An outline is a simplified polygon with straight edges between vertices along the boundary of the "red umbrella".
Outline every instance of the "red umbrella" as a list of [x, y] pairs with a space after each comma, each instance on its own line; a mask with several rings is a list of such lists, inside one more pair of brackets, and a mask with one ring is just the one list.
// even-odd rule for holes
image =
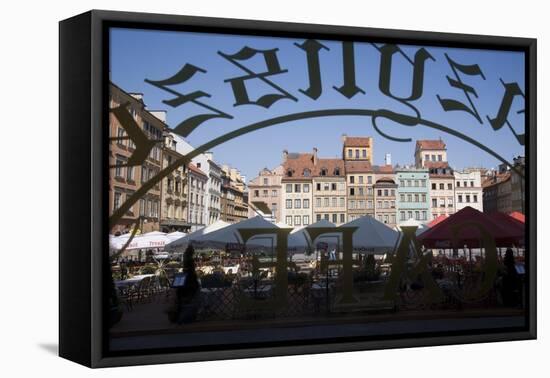
[[448, 218], [448, 215], [444, 214], [440, 215], [436, 218], [427, 224], [427, 227], [431, 228], [436, 225]]
[[500, 212], [495, 212], [497, 211], [487, 214], [497, 223], [504, 223], [512, 227], [520, 229], [523, 233], [525, 230], [525, 223], [520, 220], [507, 214]]
[[509, 213], [508, 215], [513, 218], [524, 224], [525, 222], [525, 216], [523, 213], [516, 211]]
[[[441, 221], [434, 226], [418, 236], [418, 238], [422, 244], [429, 248], [451, 248], [449, 247], [461, 248], [465, 245], [471, 248], [481, 247], [480, 243], [482, 236], [478, 226], [487, 232], [491, 237], [495, 239], [497, 246], [508, 246], [521, 242], [524, 238], [524, 230], [507, 222], [502, 222], [496, 221], [489, 216], [470, 207], [465, 208]], [[458, 228], [459, 230], [456, 240], [453, 237], [454, 233]]]

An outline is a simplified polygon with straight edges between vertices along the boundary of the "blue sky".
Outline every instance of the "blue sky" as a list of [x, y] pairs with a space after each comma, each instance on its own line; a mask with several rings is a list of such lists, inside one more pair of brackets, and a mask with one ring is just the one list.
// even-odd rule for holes
[[[148, 108], [154, 110], [167, 110], [167, 123], [174, 126], [185, 119], [206, 112], [192, 103], [173, 108], [161, 101], [172, 99], [172, 95], [143, 81], [165, 79], [175, 74], [188, 62], [207, 71], [196, 75], [186, 83], [171, 88], [183, 93], [201, 90], [212, 96], [201, 101], [232, 115], [233, 119], [212, 119], [201, 125], [187, 139], [192, 145], [197, 146], [225, 133], [258, 121], [291, 113], [332, 108], [387, 109], [413, 115], [405, 106], [382, 94], [378, 88], [380, 53], [369, 43], [355, 43], [355, 64], [356, 82], [365, 92], [348, 99], [332, 88], [342, 86], [342, 47], [339, 41], [319, 41], [330, 50], [320, 50], [320, 63], [323, 82], [323, 93], [319, 99], [312, 100], [298, 90], [308, 88], [307, 64], [304, 52], [293, 44], [302, 43], [305, 39], [221, 35], [215, 34], [157, 31], [130, 29], [111, 29], [110, 69], [112, 81], [126, 91], [143, 93]], [[496, 117], [504, 91], [500, 78], [505, 82], [517, 82], [524, 93], [524, 53], [513, 52], [433, 47], [425, 47], [435, 60], [426, 62], [423, 97], [413, 103], [420, 111], [423, 119], [439, 123], [472, 137], [510, 161], [515, 156], [524, 154], [524, 150], [507, 127], [494, 131], [485, 116]], [[415, 139], [442, 139], [447, 143], [449, 163], [456, 169], [473, 166], [496, 167], [500, 162], [490, 155], [455, 137], [424, 126], [408, 127], [386, 121], [379, 122], [384, 132], [402, 138], [408, 137], [414, 140], [408, 143], [390, 141], [377, 134], [368, 117], [345, 116], [303, 120], [263, 129], [229, 141], [213, 149], [215, 161], [236, 167], [251, 180], [264, 167], [274, 167], [280, 163], [283, 150], [308, 152], [317, 146], [320, 157], [335, 157], [341, 155], [341, 135], [374, 137], [374, 164], [383, 164], [385, 153], [391, 153], [393, 164], [409, 164], [413, 162]], [[277, 102], [267, 109], [253, 105], [234, 106], [235, 98], [230, 84], [223, 80], [244, 75], [244, 71], [224, 59], [218, 53], [234, 54], [245, 46], [260, 49], [278, 48], [279, 64], [287, 73], [272, 76], [268, 78], [297, 98], [298, 102], [286, 99]], [[454, 76], [445, 56], [445, 52], [459, 64], [478, 64], [486, 78], [462, 75], [463, 81], [476, 89], [478, 96], [473, 101], [483, 120], [482, 124], [466, 112], [444, 112], [435, 95], [468, 103], [463, 93], [449, 86], [446, 76]], [[397, 54], [392, 69], [392, 89], [397, 95], [407, 96], [410, 92], [411, 66]], [[524, 133], [524, 117], [515, 113], [524, 106], [522, 100], [516, 100], [513, 105], [509, 119], [518, 133]], [[251, 99], [276, 91], [254, 79], [247, 83]], [[259, 73], [266, 69], [263, 60], [260, 55], [241, 63]], [[400, 46], [412, 60], [419, 46]]]

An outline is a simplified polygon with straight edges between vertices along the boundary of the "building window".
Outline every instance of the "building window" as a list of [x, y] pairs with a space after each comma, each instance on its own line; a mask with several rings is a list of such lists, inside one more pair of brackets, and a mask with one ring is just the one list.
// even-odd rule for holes
[[462, 203], [463, 201], [463, 196], [462, 195], [458, 195], [458, 203]]
[[362, 152], [362, 157], [365, 158], [367, 157], [367, 153], [366, 149], [363, 149]]
[[325, 207], [329, 207], [329, 199], [330, 198], [326, 197], [324, 199], [324, 205]]
[[400, 194], [400, 200], [401, 202], [405, 202], [405, 194]]
[[292, 170], [288, 169], [286, 175], [287, 173], [287, 177], [292, 177], [293, 173], [292, 175]]
[[473, 197], [473, 202], [476, 203], [478, 202], [478, 196], [474, 194]]
[[451, 197], [450, 196], [447, 200], [447, 206], [449, 207], [453, 207], [453, 198]]
[[453, 190], [452, 183], [448, 183], [448, 190], [452, 190], [452, 188]]
[[292, 193], [292, 184], [286, 184], [286, 192], [288, 193]]
[[303, 202], [303, 208], [305, 209], [309, 209], [310, 205], [310, 200], [308, 199], [304, 199]]
[[301, 224], [301, 216], [297, 215], [295, 216], [294, 217], [294, 225], [296, 226], [300, 226]]
[[340, 216], [340, 223], [345, 223], [345, 214], [341, 213]]
[[322, 199], [318, 197], [317, 199], [316, 197], [316, 207], [318, 207], [318, 208], [322, 206], [321, 200]]
[[348, 157], [351, 158], [353, 157], [353, 153], [352, 149], [348, 149]]
[[470, 181], [470, 186], [472, 187], [476, 186], [474, 184], [474, 181]]
[[422, 202], [425, 203], [426, 201], [426, 194], [422, 194]]
[[305, 177], [309, 177], [311, 175], [311, 171], [310, 170], [306, 168], [305, 170], [304, 168], [303, 175]]
[[359, 159], [360, 155], [359, 149], [356, 149], [355, 152], [355, 158], [358, 159]]
[[350, 196], [354, 196], [355, 194], [355, 189], [354, 188], [350, 188]]
[[293, 224], [292, 220], [292, 216], [286, 216], [286, 218], [285, 223], [290, 226], [294, 225]]
[[303, 184], [303, 192], [305, 193], [309, 193], [310, 189], [310, 188], [309, 184]]
[[[316, 219], [317, 223], [319, 221], [321, 221], [321, 214], [316, 214]], [[351, 150], [350, 151], [351, 153]]]
[[407, 202], [412, 202], [412, 194], [407, 194]]
[[339, 203], [339, 207], [345, 207], [345, 199], [344, 197], [340, 197]]
[[122, 199], [122, 193], [118, 192], [115, 192], [114, 197], [114, 199], [113, 210], [117, 210], [121, 205]]
[[332, 223], [337, 223], [337, 214], [332, 214]]
[[466, 196], [466, 203], [470, 203], [470, 196], [468, 193]]
[[299, 193], [301, 192], [301, 184], [295, 184], [294, 187], [294, 192]]
[[442, 160], [442, 156], [440, 153], [438, 156], [438, 161], [441, 162]]
[[323, 176], [327, 176], [327, 170], [326, 168], [322, 168], [320, 172], [320, 175]]
[[430, 155], [429, 154], [425, 154], [425, 161], [429, 161], [430, 159]]
[[354, 184], [355, 182], [355, 178], [352, 174], [349, 178], [349, 180], [350, 184]]
[[301, 208], [301, 200], [299, 199], [295, 199], [294, 204], [294, 208], [299, 209]]
[[292, 201], [291, 199], [287, 199], [286, 202], [286, 208], [288, 209], [292, 209]]
[[340, 176], [340, 170], [339, 168], [335, 168], [334, 173], [335, 176]]
[[324, 219], [327, 221], [329, 221], [329, 214], [324, 214]]
[[460, 187], [460, 181], [457, 181], [456, 183], [456, 187]]
[[303, 218], [303, 225], [306, 226], [310, 224], [309, 219], [309, 215], [304, 215]]
[[271, 195], [273, 197], [277, 197], [277, 190], [273, 189]]
[[439, 185], [439, 189], [442, 190], [444, 190], [444, 183], [440, 183]]
[[437, 200], [438, 199], [434, 198], [432, 200], [432, 207], [437, 207]]
[[134, 181], [134, 168], [132, 165], [131, 167], [127, 167], [127, 181]]
[[266, 198], [268, 197], [268, 192], [269, 194], [268, 190], [263, 190], [262, 194], [263, 192], [263, 197]]
[[435, 183], [432, 183], [432, 190], [436, 190], [437, 188], [437, 187]]

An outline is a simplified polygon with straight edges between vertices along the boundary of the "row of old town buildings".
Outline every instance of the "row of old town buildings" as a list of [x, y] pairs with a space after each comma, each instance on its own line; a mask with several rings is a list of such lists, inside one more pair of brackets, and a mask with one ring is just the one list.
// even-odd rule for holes
[[[247, 182], [237, 169], [215, 162], [212, 152], [200, 153], [187, 165], [172, 167], [168, 175], [147, 190], [111, 228], [113, 234], [125, 233], [137, 225], [141, 232], [158, 231], [168, 232], [177, 231], [191, 232], [212, 224], [218, 220], [235, 223], [259, 214], [274, 222], [282, 223], [292, 227], [302, 227], [324, 219], [339, 226], [367, 214], [392, 227], [408, 222], [427, 223], [443, 215], [450, 215], [467, 206], [486, 212], [497, 211], [508, 213], [515, 211], [524, 213], [525, 195], [524, 179], [517, 173], [525, 170], [524, 157], [514, 158], [513, 168], [502, 164], [498, 169], [474, 168], [455, 170], [449, 165], [446, 146], [443, 140], [418, 140], [415, 145], [414, 163], [407, 165], [392, 165], [390, 153], [385, 155], [384, 164], [376, 165], [373, 161], [373, 137], [350, 137], [342, 135], [341, 158], [321, 158], [316, 147], [309, 153], [283, 152], [281, 164], [272, 169], [264, 168], [257, 177]], [[132, 139], [113, 112], [109, 115], [109, 167], [109, 215], [113, 214], [121, 205], [153, 177], [194, 149], [185, 139], [171, 132], [166, 122], [166, 112], [146, 109], [142, 94], [128, 93], [111, 82], [109, 103], [111, 110], [123, 105], [140, 133], [132, 132]], [[135, 159], [136, 143], [147, 143], [149, 153], [136, 164]], [[145, 136], [145, 141], [134, 138], [136, 134]]]
[[446, 144], [441, 140], [417, 140], [414, 153], [414, 164], [402, 166], [391, 164], [391, 154], [386, 154], [384, 165], [374, 165], [373, 160], [373, 137], [349, 137], [343, 134], [341, 158], [321, 158], [316, 147], [309, 153], [292, 153], [283, 150], [282, 163], [273, 169], [264, 168], [259, 175], [248, 183], [250, 216], [262, 208], [267, 217], [293, 227], [307, 226], [323, 219], [339, 225], [366, 215], [371, 216], [391, 227], [408, 222], [427, 223], [441, 216], [448, 216], [468, 206], [481, 211], [524, 212], [524, 181], [518, 173], [524, 171], [525, 163], [522, 157], [514, 159], [514, 167], [500, 166], [497, 171], [483, 168], [469, 168], [456, 171], [449, 165]]
[[[177, 231], [192, 232], [220, 220], [232, 223], [248, 218], [248, 201], [246, 187], [246, 180], [237, 169], [215, 162], [211, 151], [195, 156], [189, 164], [177, 166], [165, 177], [149, 189], [110, 229], [114, 235], [129, 232], [136, 224], [141, 232], [159, 231], [168, 232]], [[109, 215], [113, 214], [121, 205], [146, 183], [160, 172], [194, 149], [185, 139], [171, 132], [166, 122], [166, 112], [147, 110], [142, 94], [128, 93], [111, 82], [109, 104], [111, 110], [123, 105], [139, 130], [130, 131], [132, 138], [112, 111], [109, 117], [109, 164], [110, 168], [109, 183]], [[148, 156], [143, 156], [138, 165], [131, 159], [135, 159], [136, 143], [144, 142], [135, 139], [135, 135], [144, 135], [150, 148]]]

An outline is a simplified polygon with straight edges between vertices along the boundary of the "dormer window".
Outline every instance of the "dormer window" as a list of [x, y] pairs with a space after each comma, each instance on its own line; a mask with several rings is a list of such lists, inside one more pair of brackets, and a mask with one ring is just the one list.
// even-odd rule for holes
[[323, 176], [327, 176], [327, 170], [326, 168], [322, 168], [320, 172], [320, 175]]
[[288, 169], [290, 170], [287, 170], [287, 177], [292, 177], [293, 173], [292, 175], [292, 170]]
[[335, 176], [340, 176], [340, 170], [339, 168], [335, 168], [334, 173]]
[[305, 177], [309, 177], [311, 175], [311, 171], [310, 170], [306, 168], [305, 170], [304, 168], [303, 175]]

